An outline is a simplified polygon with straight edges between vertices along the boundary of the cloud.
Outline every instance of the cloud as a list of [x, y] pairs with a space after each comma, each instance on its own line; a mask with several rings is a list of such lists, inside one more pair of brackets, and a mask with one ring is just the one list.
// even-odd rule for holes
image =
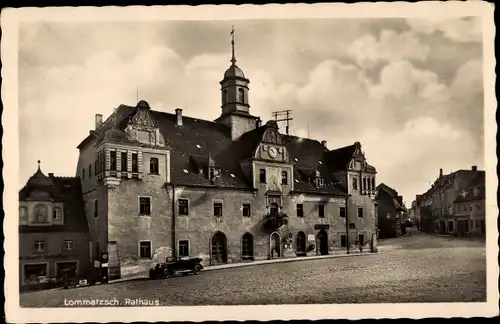
[[[340, 42], [330, 34], [324, 37], [319, 28], [304, 28], [310, 23], [302, 22], [295, 26], [296, 33], [289, 39], [285, 23], [273, 29], [273, 33], [251, 37], [252, 29], [238, 31], [239, 42], [238, 63], [251, 81], [249, 97], [252, 114], [267, 120], [274, 110], [292, 109], [292, 134], [328, 141], [330, 149], [361, 141], [369, 162], [378, 168], [378, 180], [394, 186], [409, 199], [427, 187], [440, 166], [449, 171], [469, 165], [482, 163], [482, 62], [478, 51], [440, 50], [443, 37], [435, 35], [439, 28], [447, 31], [446, 44], [456, 44], [450, 26], [434, 22], [415, 27], [412, 31], [400, 29], [393, 32], [388, 24], [381, 27], [379, 37], [369, 33], [369, 26], [349, 29]], [[78, 153], [76, 147], [94, 126], [94, 114], [100, 113], [107, 117], [118, 104], [136, 104], [137, 98], [148, 101], [154, 109], [173, 113], [179, 106], [185, 115], [212, 120], [220, 115], [220, 81], [229, 64], [229, 54], [224, 50], [197, 48], [195, 42], [185, 45], [185, 40], [173, 41], [175, 35], [169, 34], [169, 45], [163, 45], [158, 41], [160, 33], [148, 27], [147, 31], [155, 34], [134, 48], [114, 40], [110, 46], [93, 34], [87, 37], [85, 56], [64, 30], [59, 38], [45, 31], [44, 37], [52, 38], [49, 48], [40, 55], [41, 35], [31, 32], [26, 37], [37, 40], [36, 46], [29, 43], [20, 53], [20, 134], [22, 184], [36, 170], [36, 159], [41, 159], [43, 170], [57, 174], [74, 175]], [[80, 59], [65, 60], [66, 46], [77, 52]], [[113, 38], [113, 28], [106, 25], [104, 36]], [[205, 28], [196, 27], [196, 37], [202, 37]], [[120, 28], [118, 34], [122, 38], [128, 28]], [[445, 75], [437, 67], [447, 65]], [[277, 39], [287, 40], [282, 47]], [[267, 48], [257, 47], [272, 42]], [[135, 40], [143, 34], [135, 32]], [[319, 51], [311, 43], [321, 45]], [[472, 48], [480, 45], [462, 44]], [[247, 44], [241, 44], [243, 39], [249, 39]]]
[[480, 17], [452, 18], [454, 19], [442, 19], [429, 17], [428, 19], [408, 19], [407, 22], [415, 31], [426, 34], [431, 34], [436, 32], [440, 32], [446, 37], [457, 42], [480, 42], [482, 35], [482, 29]]
[[404, 60], [408, 59], [424, 61], [429, 54], [430, 50], [429, 46], [421, 43], [420, 39], [416, 36], [414, 32], [410, 31], [403, 32], [399, 34], [391, 30], [383, 30], [378, 40], [373, 34], [367, 34], [354, 41], [348, 48], [348, 52], [361, 67], [371, 68], [381, 61], [388, 62]]

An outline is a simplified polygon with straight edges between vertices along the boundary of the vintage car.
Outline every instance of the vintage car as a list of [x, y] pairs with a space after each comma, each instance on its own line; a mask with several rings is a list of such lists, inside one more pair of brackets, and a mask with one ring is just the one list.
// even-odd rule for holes
[[149, 270], [149, 279], [164, 278], [168, 278], [180, 274], [186, 275], [190, 273], [199, 274], [204, 267], [200, 264], [202, 260], [201, 258], [196, 258], [182, 257], [178, 259], [175, 257], [167, 257], [165, 263], [159, 263]]

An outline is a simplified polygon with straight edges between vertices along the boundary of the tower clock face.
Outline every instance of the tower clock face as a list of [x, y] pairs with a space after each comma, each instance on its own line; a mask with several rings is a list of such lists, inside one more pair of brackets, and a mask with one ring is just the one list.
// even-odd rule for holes
[[277, 149], [274, 147], [270, 147], [269, 150], [269, 155], [273, 158], [275, 158], [277, 155]]

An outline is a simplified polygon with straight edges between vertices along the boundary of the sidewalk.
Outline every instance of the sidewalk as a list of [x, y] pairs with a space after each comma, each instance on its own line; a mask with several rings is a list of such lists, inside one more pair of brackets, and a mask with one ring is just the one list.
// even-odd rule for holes
[[[349, 254], [345, 253], [341, 254], [326, 255], [320, 256], [298, 257], [278, 259], [267, 260], [263, 260], [248, 262], [234, 263], [211, 266], [205, 266], [202, 272], [234, 268], [247, 267], [261, 265], [266, 264], [283, 263], [314, 260], [347, 257], [362, 256], [372, 254], [374, 253], [369, 252], [364, 252], [354, 251]], [[128, 277], [109, 281], [109, 283], [116, 283], [144, 279], [148, 278], [149, 273], [144, 273]], [[380, 253], [380, 247], [379, 250]]]

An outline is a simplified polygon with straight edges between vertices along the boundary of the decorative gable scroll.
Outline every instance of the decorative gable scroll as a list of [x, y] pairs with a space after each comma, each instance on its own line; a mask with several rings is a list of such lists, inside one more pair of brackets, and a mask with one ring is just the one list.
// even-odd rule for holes
[[144, 101], [140, 101], [137, 106], [135, 114], [129, 119], [127, 128], [126, 129], [127, 136], [129, 140], [134, 141], [153, 146], [165, 147], [165, 140], [163, 136], [159, 130], [157, 121], [152, 117], [148, 103]]

